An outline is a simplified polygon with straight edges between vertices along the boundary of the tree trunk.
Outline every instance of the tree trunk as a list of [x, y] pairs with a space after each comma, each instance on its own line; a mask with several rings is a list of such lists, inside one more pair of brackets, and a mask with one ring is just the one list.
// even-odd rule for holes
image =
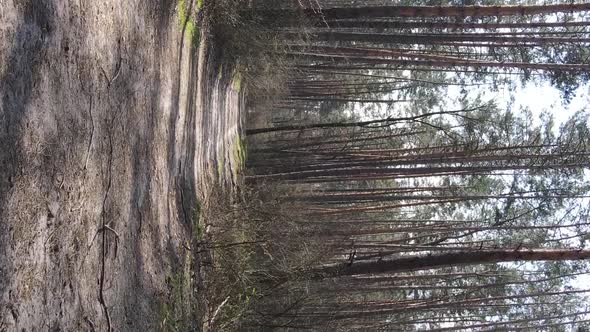
[[310, 273], [311, 279], [322, 279], [328, 277], [332, 277], [365, 274], [394, 273], [429, 269], [443, 267], [462, 265], [471, 265], [487, 263], [507, 262], [516, 261], [557, 261], [585, 259], [590, 258], [590, 249], [533, 249], [527, 250], [499, 249], [497, 250], [489, 250], [458, 252], [421, 256], [405, 257], [394, 259], [371, 262], [359, 262], [344, 266], [341, 264], [335, 264], [314, 269]]
[[425, 113], [420, 115], [408, 117], [390, 118], [356, 122], [343, 122], [321, 123], [281, 126], [264, 128], [248, 129], [246, 131], [246, 135], [253, 135], [281, 131], [293, 131], [311, 129], [342, 128], [351, 127], [362, 127], [379, 124], [384, 125], [382, 124], [390, 125], [396, 123], [418, 120], [419, 119], [436, 115], [441, 115], [454, 114], [464, 112], [468, 112], [474, 109], [465, 109], [467, 110], [445, 111]]
[[[504, 43], [519, 45], [526, 47], [527, 43], [533, 43], [529, 45], [545, 44], [587, 43], [590, 39], [582, 37], [556, 37], [522, 36], [498, 35], [482, 33], [432, 33], [428, 34], [424, 33], [416, 33], [412, 34], [363, 32], [345, 32], [332, 30], [314, 33], [314, 37], [318, 40], [333, 42], [351, 41], [368, 43], [391, 44], [411, 44], [434, 45], [443, 42], [483, 42], [494, 43], [490, 46], [506, 44]], [[287, 33], [285, 37], [291, 37], [291, 34]]]
[[[507, 62], [484, 61], [480, 60], [423, 54], [407, 53], [408, 54], [392, 52], [378, 51], [383, 58], [352, 55], [331, 54], [309, 53], [290, 53], [295, 56], [306, 57], [312, 59], [330, 59], [335, 62], [350, 62], [374, 65], [394, 65], [399, 67], [410, 68], [413, 66], [436, 67], [457, 67], [488, 68], [525, 69], [551, 71], [590, 71], [590, 64], [550, 63]], [[369, 51], [365, 49], [357, 49], [360, 51]], [[369, 50], [372, 52], [378, 52], [374, 50]], [[397, 58], [386, 58], [388, 56]], [[354, 69], [362, 69], [362, 67]]]
[[328, 21], [329, 26], [337, 28], [388, 29], [402, 29], [415, 28], [438, 29], [486, 29], [519, 28], [527, 29], [530, 28], [555, 27], [567, 27], [590, 26], [590, 22], [577, 21], [569, 22], [501, 22], [497, 23], [477, 22], [417, 22], [395, 21], [376, 20], [370, 21], [345, 20], [339, 21]]
[[528, 5], [514, 6], [507, 5], [505, 6], [376, 6], [354, 7], [326, 8], [319, 12], [311, 9], [305, 9], [305, 15], [315, 17], [322, 17], [327, 20], [334, 19], [351, 19], [373, 17], [477, 17], [500, 16], [514, 16], [540, 14], [558, 13], [590, 10], [590, 3], [583, 3], [581, 4]]

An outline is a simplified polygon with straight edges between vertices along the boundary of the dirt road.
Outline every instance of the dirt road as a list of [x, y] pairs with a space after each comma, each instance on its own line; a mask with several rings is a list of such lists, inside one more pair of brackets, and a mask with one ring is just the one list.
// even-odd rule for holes
[[160, 322], [159, 311], [168, 291], [166, 278], [183, 263], [197, 200], [205, 196], [213, 178], [220, 176], [223, 183], [231, 183], [232, 153], [238, 132], [242, 96], [229, 68], [215, 63], [205, 29], [189, 24], [179, 13], [194, 13], [195, 3], [186, 0], [180, 10], [177, 2], [166, 0], [89, 1], [43, 0], [4, 0], [0, 8], [0, 331], [25, 330], [155, 330]]

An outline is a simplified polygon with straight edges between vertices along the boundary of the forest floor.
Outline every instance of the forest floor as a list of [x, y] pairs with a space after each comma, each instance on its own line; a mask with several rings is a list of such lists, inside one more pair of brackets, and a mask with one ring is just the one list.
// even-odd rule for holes
[[214, 42], [207, 37], [207, 16], [199, 13], [206, 4], [196, 0], [119, 1], [7, 0], [0, 7], [0, 296], [0, 331], [59, 330], [73, 331], [90, 330], [142, 331], [179, 328], [186, 318], [195, 318], [205, 326], [212, 309], [198, 291], [203, 278], [195, 249], [207, 234], [207, 224], [214, 221], [201, 219], [213, 191], [233, 189], [243, 156], [240, 138], [243, 98], [239, 79], [230, 66], [215, 62]]

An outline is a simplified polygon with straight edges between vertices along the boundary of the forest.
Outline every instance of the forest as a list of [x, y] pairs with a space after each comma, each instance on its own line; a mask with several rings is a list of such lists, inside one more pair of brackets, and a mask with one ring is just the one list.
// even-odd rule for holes
[[[245, 274], [258, 292], [238, 330], [407, 331], [588, 331], [590, 321], [588, 265], [589, 245], [589, 139], [588, 96], [590, 3], [550, 1], [300, 1], [290, 3], [254, 6], [253, 14], [272, 37], [266, 43], [281, 62], [272, 63], [277, 86], [261, 91], [246, 116], [247, 157], [244, 184], [261, 203], [249, 208], [253, 218], [269, 225], [256, 231], [255, 268]], [[556, 93], [553, 101], [543, 96], [543, 87]]]
[[590, 332], [590, 0], [124, 0], [76, 1], [54, 0], [0, 0], [0, 331], [206, 331], [375, 331], [486, 332], [497, 331]]

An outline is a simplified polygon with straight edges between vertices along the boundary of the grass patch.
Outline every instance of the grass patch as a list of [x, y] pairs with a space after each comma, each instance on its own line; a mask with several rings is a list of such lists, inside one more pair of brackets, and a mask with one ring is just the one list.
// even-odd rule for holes
[[247, 227], [248, 219], [236, 205], [236, 209], [226, 208], [232, 204], [226, 201], [229, 197], [218, 197], [219, 201], [215, 205], [215, 209], [209, 213], [216, 216], [219, 231], [215, 236], [214, 243], [208, 243], [212, 254], [214, 266], [209, 278], [215, 281], [208, 290], [210, 303], [214, 304], [210, 310], [213, 314], [209, 318], [211, 331], [239, 331], [243, 319], [250, 312], [258, 294], [256, 286], [251, 279], [247, 271], [252, 271], [255, 267], [256, 243], [256, 234], [252, 231], [254, 227]]
[[[195, 281], [192, 275], [195, 268], [194, 263], [194, 255], [192, 251], [185, 248], [181, 264], [172, 270], [166, 278], [166, 283], [168, 287], [168, 295], [165, 301], [161, 304], [160, 313], [160, 330], [163, 331], [179, 332], [184, 331], [196, 331], [200, 329], [199, 318], [199, 306], [197, 298]], [[186, 247], [196, 248], [198, 243], [202, 242], [204, 235], [202, 219], [202, 209], [201, 204], [198, 200], [193, 207], [193, 213], [191, 222], [192, 230], [191, 245]]]
[[160, 330], [174, 332], [179, 331], [194, 331], [198, 329], [198, 322], [197, 318], [198, 306], [195, 296], [191, 276], [191, 266], [192, 256], [188, 249], [185, 254], [183, 265], [166, 277], [166, 281], [168, 288], [168, 297], [165, 302], [161, 305], [160, 316]]
[[183, 278], [181, 273], [175, 273], [166, 277], [166, 281], [169, 291], [169, 298], [162, 305], [160, 311], [160, 329], [166, 331], [179, 331], [181, 327], [181, 323], [176, 315], [182, 307], [182, 302], [181, 298], [182, 294], [182, 280]]

